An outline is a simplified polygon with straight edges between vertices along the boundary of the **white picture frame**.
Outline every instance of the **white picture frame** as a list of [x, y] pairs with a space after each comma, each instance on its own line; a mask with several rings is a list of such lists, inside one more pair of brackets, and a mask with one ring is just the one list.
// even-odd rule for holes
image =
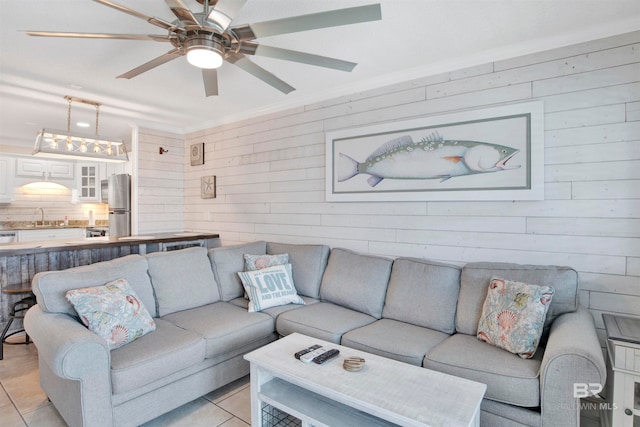
[[326, 200], [333, 202], [367, 201], [506, 200], [544, 200], [544, 121], [542, 100], [524, 103], [432, 116], [416, 119], [327, 132], [326, 137], [326, 169], [325, 186]]

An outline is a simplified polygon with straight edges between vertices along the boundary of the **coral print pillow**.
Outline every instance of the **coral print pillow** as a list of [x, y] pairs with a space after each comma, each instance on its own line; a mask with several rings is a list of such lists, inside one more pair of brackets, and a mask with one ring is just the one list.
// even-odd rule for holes
[[554, 288], [547, 286], [540, 286], [496, 278], [493, 278], [490, 283], [479, 324], [477, 334], [479, 339], [504, 349], [518, 355], [523, 358], [532, 358], [537, 348], [542, 334], [546, 315], [554, 293]]
[[71, 290], [66, 293], [66, 299], [73, 305], [83, 324], [106, 341], [110, 349], [118, 348], [156, 329], [156, 324], [126, 279], [118, 279], [102, 286], [83, 288]]
[[244, 272], [238, 273], [250, 301], [248, 307], [249, 312], [261, 311], [267, 308], [291, 303], [298, 304], [304, 304], [304, 301], [298, 295], [292, 279], [291, 268], [291, 264], [279, 265], [254, 271]]

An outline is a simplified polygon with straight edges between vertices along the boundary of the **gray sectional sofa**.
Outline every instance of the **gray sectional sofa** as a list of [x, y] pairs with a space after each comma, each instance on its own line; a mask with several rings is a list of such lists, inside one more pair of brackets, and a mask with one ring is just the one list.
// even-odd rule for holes
[[[296, 332], [487, 384], [487, 391], [482, 405], [481, 422], [483, 426], [567, 426], [579, 424], [579, 403], [573, 396], [574, 383], [604, 383], [607, 372], [590, 312], [578, 305], [578, 274], [568, 267], [518, 265], [501, 263], [471, 263], [461, 267], [421, 259], [399, 258], [394, 260], [321, 245], [297, 245], [261, 242], [210, 249], [193, 248], [177, 251], [130, 256], [68, 270], [38, 273], [32, 282], [38, 304], [27, 313], [24, 326], [38, 348], [41, 386], [70, 426], [125, 426], [141, 424], [248, 374], [249, 370], [243, 354], [288, 334]], [[525, 359], [477, 339], [476, 332], [489, 281], [493, 277], [554, 286], [555, 291], [546, 322], [541, 346], [532, 359]], [[156, 330], [124, 346], [110, 351], [105, 342], [82, 325], [64, 295], [67, 290], [98, 285], [125, 277], [155, 320]], [[244, 270], [244, 254], [289, 254], [295, 286], [306, 305], [288, 304], [250, 313], [237, 272]]]

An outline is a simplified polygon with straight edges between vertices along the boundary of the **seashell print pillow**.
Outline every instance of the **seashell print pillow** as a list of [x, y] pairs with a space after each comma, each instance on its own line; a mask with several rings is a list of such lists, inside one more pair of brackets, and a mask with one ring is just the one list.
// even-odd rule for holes
[[108, 283], [102, 286], [82, 288], [67, 291], [65, 295], [67, 300], [72, 304], [84, 325], [90, 330], [105, 340], [111, 350], [118, 348], [156, 329], [155, 322], [126, 279], [122, 278]]
[[478, 326], [477, 337], [481, 340], [518, 355], [522, 358], [532, 358], [537, 348], [542, 334], [546, 315], [554, 293], [554, 287], [534, 285], [492, 277], [489, 287]]

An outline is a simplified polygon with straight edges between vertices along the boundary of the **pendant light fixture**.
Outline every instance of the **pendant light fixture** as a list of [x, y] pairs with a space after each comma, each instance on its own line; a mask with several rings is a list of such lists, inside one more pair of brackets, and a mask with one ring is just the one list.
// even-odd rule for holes
[[[68, 103], [68, 110], [67, 131], [48, 129], [43, 129], [37, 134], [33, 155], [37, 156], [56, 157], [82, 157], [111, 162], [124, 162], [128, 161], [128, 157], [125, 146], [122, 139], [114, 138], [108, 138], [99, 136], [99, 109], [101, 104], [96, 102], [69, 96], [64, 96]], [[71, 109], [73, 101], [95, 106], [96, 110], [96, 124], [95, 135], [91, 135], [78, 133], [71, 133]]]

